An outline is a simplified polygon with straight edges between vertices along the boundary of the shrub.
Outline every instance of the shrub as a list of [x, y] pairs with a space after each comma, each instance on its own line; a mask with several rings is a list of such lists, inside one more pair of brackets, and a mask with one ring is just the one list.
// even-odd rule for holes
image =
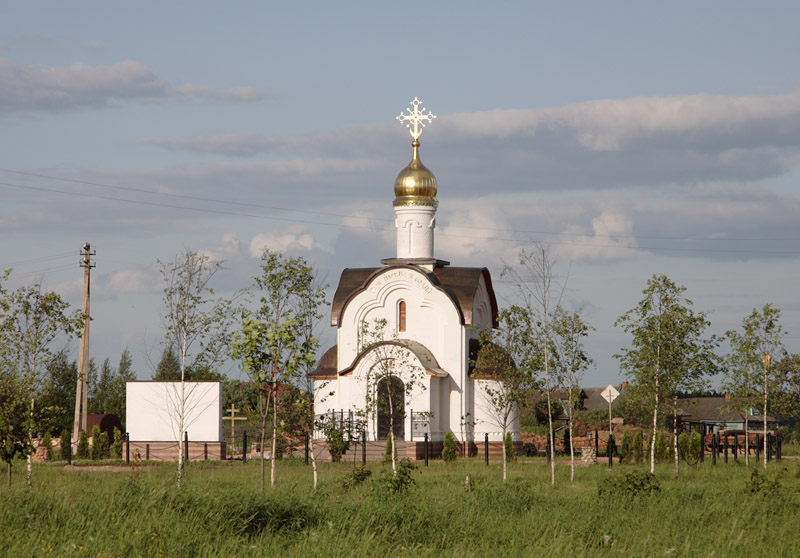
[[678, 437], [678, 450], [680, 459], [684, 460], [691, 459], [690, 442], [690, 436], [686, 432], [682, 432]]
[[504, 448], [506, 459], [509, 462], [516, 460], [516, 455], [512, 435], [510, 432], [507, 432], [504, 442]]
[[123, 452], [123, 445], [122, 434], [120, 430], [115, 427], [113, 433], [114, 431], [114, 440], [112, 446], [112, 452], [113, 456], [117, 459], [121, 459]]
[[343, 455], [349, 447], [349, 442], [345, 436], [345, 429], [336, 421], [335, 417], [328, 417], [327, 420], [318, 423], [317, 426], [322, 430], [326, 440], [329, 453], [333, 462], [340, 462]]
[[663, 431], [657, 431], [655, 443], [655, 458], [660, 461], [664, 460], [669, 459], [669, 449], [670, 447], [667, 441], [667, 439]]
[[71, 435], [69, 430], [65, 429], [61, 431], [60, 438], [59, 458], [63, 461], [67, 461], [70, 457], [71, 449], [70, 445], [71, 443]]
[[342, 481], [342, 485], [345, 490], [348, 490], [365, 482], [372, 475], [372, 471], [362, 466], [361, 467], [355, 468], [347, 474], [345, 476]]
[[619, 495], [632, 497], [642, 493], [651, 494], [660, 492], [660, 486], [657, 479], [654, 474], [642, 471], [631, 472], [616, 478], [605, 479], [598, 489], [598, 496], [602, 497], [613, 495]]
[[633, 459], [637, 464], [642, 462], [644, 455], [644, 445], [643, 434], [641, 430], [637, 429], [633, 437]]
[[693, 431], [690, 436], [689, 451], [689, 455], [691, 459], [695, 461], [699, 460], [703, 447], [703, 438], [699, 432]]
[[108, 457], [110, 453], [107, 434], [101, 431], [99, 425], [95, 425], [92, 430], [92, 439], [91, 458], [94, 460], [100, 460]]
[[90, 457], [89, 440], [88, 432], [86, 430], [82, 430], [79, 435], [75, 457], [78, 459], [87, 459]]
[[[383, 463], [388, 463], [392, 461], [393, 438], [393, 434], [389, 432], [387, 440], [384, 457], [383, 458]], [[395, 453], [394, 457], [397, 458], [396, 447], [395, 449]]]
[[752, 470], [750, 479], [746, 485], [750, 492], [754, 494], [758, 493], [762, 493], [770, 494], [776, 492], [780, 487], [780, 481], [778, 477], [770, 481], [766, 476], [762, 476], [759, 472], [758, 467], [756, 467]]
[[52, 439], [50, 433], [46, 432], [43, 437], [41, 442], [40, 442], [39, 446], [44, 448], [44, 454], [45, 459], [49, 461], [51, 459], [52, 449]]
[[620, 458], [621, 462], [627, 463], [631, 463], [633, 460], [633, 438], [629, 431], [625, 431], [622, 438], [621, 442], [620, 453]]
[[442, 453], [442, 459], [446, 462], [450, 462], [456, 460], [456, 446], [454, 436], [452, 432], [447, 432], [444, 439]]
[[408, 458], [399, 461], [396, 474], [389, 473], [383, 477], [383, 483], [387, 490], [391, 494], [395, 494], [407, 491], [410, 487], [414, 485], [415, 481], [412, 475], [416, 467]]

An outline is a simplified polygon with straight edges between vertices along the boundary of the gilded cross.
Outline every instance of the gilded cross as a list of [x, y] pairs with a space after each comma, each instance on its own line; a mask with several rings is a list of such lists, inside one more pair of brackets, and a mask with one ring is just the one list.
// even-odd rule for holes
[[431, 122], [437, 117], [429, 111], [425, 112], [427, 110], [425, 107], [419, 108], [422, 103], [416, 96], [407, 110], [408, 114], [401, 113], [396, 119], [402, 123], [405, 123], [406, 127], [409, 128], [410, 134], [414, 140], [418, 140], [422, 132], [422, 129], [426, 127], [426, 124]]

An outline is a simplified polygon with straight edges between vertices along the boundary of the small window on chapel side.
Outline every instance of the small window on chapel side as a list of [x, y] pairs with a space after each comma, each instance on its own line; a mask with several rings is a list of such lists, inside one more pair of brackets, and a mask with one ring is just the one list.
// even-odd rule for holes
[[406, 301], [400, 301], [398, 311], [398, 332], [406, 332]]

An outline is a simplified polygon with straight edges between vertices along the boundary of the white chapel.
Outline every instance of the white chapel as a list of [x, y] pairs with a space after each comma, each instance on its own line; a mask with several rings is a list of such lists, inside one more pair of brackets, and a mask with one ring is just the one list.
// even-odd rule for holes
[[[314, 385], [316, 415], [335, 414], [341, 416], [361, 416], [368, 441], [386, 440], [389, 431], [387, 411], [364, 404], [384, 386], [370, 381], [370, 371], [386, 353], [380, 350], [382, 345], [391, 345], [404, 353], [403, 366], [413, 368], [415, 380], [411, 389], [401, 389], [407, 377], [402, 370], [387, 380], [400, 386], [401, 399], [394, 408], [394, 431], [398, 444], [403, 441], [410, 457], [415, 457], [414, 445], [421, 446], [425, 433], [438, 451], [447, 432], [452, 432], [459, 446], [473, 452], [486, 438], [497, 443], [502, 440], [502, 428], [487, 398], [486, 386], [494, 383], [490, 374], [475, 370], [474, 364], [479, 348], [479, 330], [496, 326], [498, 310], [490, 274], [487, 268], [456, 267], [434, 256], [435, 217], [437, 208], [437, 181], [433, 173], [420, 161], [420, 133], [435, 117], [415, 97], [408, 110], [396, 118], [409, 127], [412, 139], [412, 161], [398, 174], [394, 184], [394, 206], [396, 233], [396, 257], [384, 259], [381, 266], [343, 270], [332, 302], [331, 325], [337, 328], [337, 344], [326, 351], [311, 377]], [[383, 341], [366, 344], [359, 337], [364, 324], [385, 323]], [[519, 442], [519, 419], [508, 429]]]

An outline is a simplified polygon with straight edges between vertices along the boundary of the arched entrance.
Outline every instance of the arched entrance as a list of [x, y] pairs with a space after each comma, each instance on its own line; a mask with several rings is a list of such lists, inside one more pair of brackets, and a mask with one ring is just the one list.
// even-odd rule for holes
[[404, 440], [405, 430], [405, 385], [397, 376], [390, 376], [379, 380], [377, 388], [377, 422], [378, 440], [388, 439], [393, 417], [393, 433], [396, 440]]

